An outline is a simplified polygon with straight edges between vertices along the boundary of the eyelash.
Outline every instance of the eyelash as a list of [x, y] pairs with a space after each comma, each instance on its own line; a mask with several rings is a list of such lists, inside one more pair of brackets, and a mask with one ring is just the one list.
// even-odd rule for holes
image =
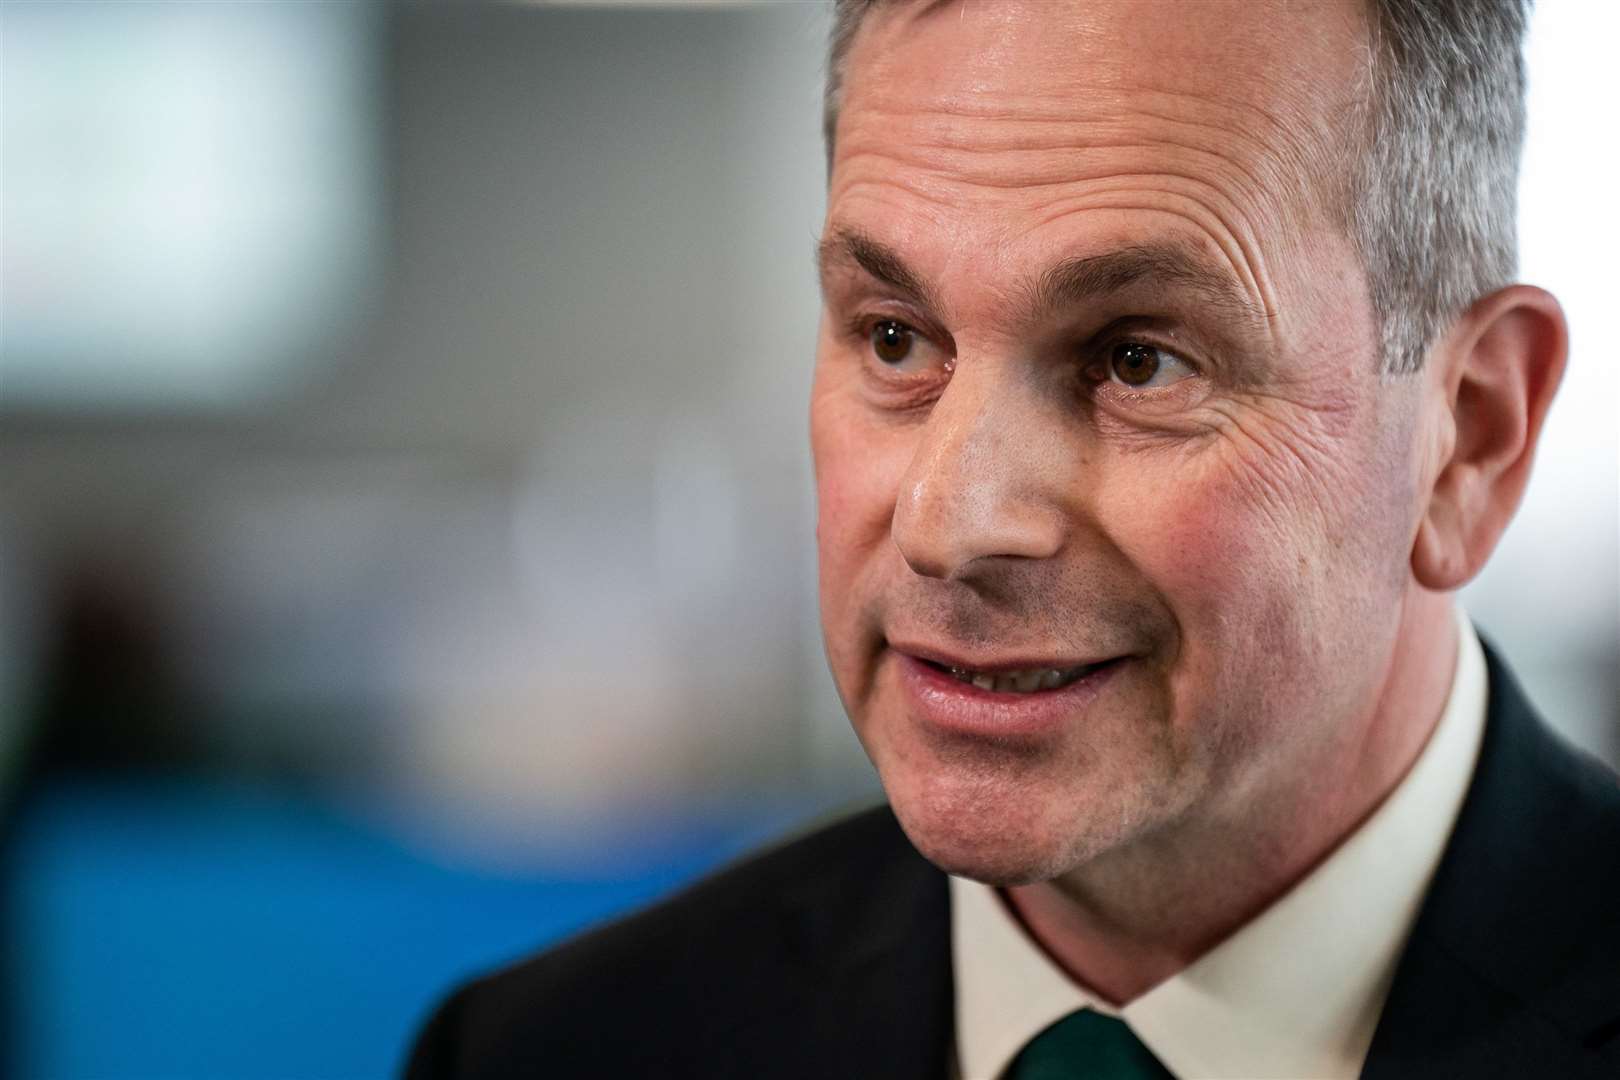
[[[1149, 338], [1133, 335], [1123, 335], [1104, 340], [1090, 351], [1095, 358], [1084, 364], [1081, 370], [1096, 381], [1113, 384], [1109, 377], [1111, 373], [1105, 370], [1099, 375], [1090, 374], [1096, 369], [1105, 368], [1111, 361], [1115, 350], [1125, 345], [1136, 345], [1151, 349], [1175, 358], [1183, 364], [1195, 375], [1203, 374], [1200, 365], [1186, 356], [1177, 348], [1172, 348]], [[1163, 387], [1145, 390], [1131, 390], [1122, 388], [1122, 392], [1149, 396], [1167, 389]]]
[[903, 315], [882, 312], [858, 314], [850, 317], [846, 325], [846, 333], [858, 342], [864, 343], [869, 341], [872, 333], [881, 323], [893, 322], [905, 328], [918, 337], [928, 340], [935, 340], [938, 336], [922, 328], [917, 322]]
[[[1121, 402], [1144, 401], [1163, 396], [1172, 387], [1162, 387], [1137, 390], [1114, 382], [1107, 368], [1114, 350], [1124, 345], [1141, 345], [1173, 356], [1182, 362], [1195, 376], [1202, 374], [1202, 366], [1179, 351], [1144, 335], [1125, 333], [1116, 333], [1111, 336], [1099, 336], [1078, 350], [1078, 372], [1093, 387], [1106, 386], [1113, 397]], [[863, 313], [851, 317], [846, 324], [846, 333], [863, 350], [869, 350], [872, 333], [884, 322], [895, 322], [919, 338], [932, 341], [934, 336], [906, 319], [887, 313]]]

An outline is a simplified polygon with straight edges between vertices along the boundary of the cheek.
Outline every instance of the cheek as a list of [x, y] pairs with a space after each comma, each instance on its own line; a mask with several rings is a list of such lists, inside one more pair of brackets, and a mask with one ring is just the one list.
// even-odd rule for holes
[[829, 433], [819, 430], [812, 440], [816, 467], [817, 519], [816, 532], [824, 590], [853, 572], [877, 542], [886, 538], [897, 494], [871, 456], [846, 430]]
[[828, 659], [846, 705], [853, 708], [864, 695], [873, 638], [867, 614], [898, 558], [889, 536], [899, 479], [907, 461], [892, 434], [874, 426], [870, 418], [819, 374], [811, 411], [811, 436], [816, 482], [820, 612]]
[[1344, 432], [1342, 439], [1284, 442], [1281, 435], [1252, 428], [1239, 439], [1212, 443], [1137, 487], [1138, 496], [1118, 521], [1115, 541], [1174, 614], [1180, 638], [1171, 661], [1179, 721], [1186, 725], [1208, 712], [1200, 702], [1222, 701], [1232, 705], [1228, 736], [1257, 736], [1306, 708], [1313, 695], [1324, 699], [1388, 638], [1405, 578], [1410, 492], [1399, 455], [1375, 431]]
[[1196, 477], [1181, 475], [1175, 482], [1155, 486], [1158, 495], [1135, 500], [1128, 522], [1115, 537], [1127, 556], [1168, 603], [1186, 635], [1197, 628], [1249, 620], [1257, 586], [1262, 590], [1279, 579], [1275, 522], [1249, 501], [1244, 486], [1216, 470], [1204, 470]]
[[1151, 481], [1136, 483], [1134, 499], [1115, 498], [1114, 505], [1126, 507], [1113, 528], [1115, 541], [1173, 612], [1182, 636], [1179, 653], [1222, 652], [1226, 663], [1253, 662], [1265, 666], [1267, 657], [1296, 653], [1326, 601], [1319, 593], [1330, 554], [1333, 509], [1325, 500], [1335, 483], [1311, 474], [1299, 455], [1267, 453], [1253, 441], [1246, 444], [1215, 443], [1177, 460], [1166, 459]]
[[1116, 535], [1116, 542], [1170, 613], [1175, 630], [1160, 659], [1165, 718], [1176, 757], [1192, 768], [1233, 783], [1239, 767], [1266, 760], [1290, 721], [1309, 705], [1300, 688], [1317, 683], [1300, 672], [1320, 668], [1317, 602], [1302, 585], [1304, 558], [1276, 518], [1275, 508], [1254, 498], [1252, 485], [1217, 469], [1195, 476], [1183, 475], [1158, 498], [1139, 500], [1128, 537]]
[[1362, 402], [1325, 411], [1270, 405], [1234, 418], [1205, 446], [1159, 480], [1151, 530], [1163, 540], [1154, 546], [1159, 567], [1189, 595], [1242, 600], [1245, 593], [1288, 592], [1296, 608], [1372, 587], [1381, 592], [1407, 560], [1412, 496], [1399, 425], [1385, 424]]
[[849, 573], [875, 550], [886, 548], [901, 481], [915, 441], [914, 432], [876, 419], [833, 378], [819, 373], [811, 411], [811, 437], [817, 493], [817, 536], [825, 591], [829, 574]]

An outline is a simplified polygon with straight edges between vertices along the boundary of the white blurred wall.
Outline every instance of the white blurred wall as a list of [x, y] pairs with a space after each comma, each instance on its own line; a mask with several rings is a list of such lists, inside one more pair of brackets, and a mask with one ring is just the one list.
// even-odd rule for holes
[[1550, 289], [1563, 303], [1571, 328], [1571, 356], [1564, 383], [1550, 414], [1523, 507], [1483, 575], [1464, 592], [1464, 604], [1513, 661], [1529, 691], [1553, 722], [1578, 742], [1620, 762], [1620, 478], [1620, 352], [1607, 340], [1607, 320], [1620, 279], [1610, 253], [1620, 248], [1620, 222], [1608, 208], [1614, 198], [1612, 178], [1620, 167], [1620, 148], [1607, 132], [1609, 115], [1620, 101], [1620, 78], [1603, 45], [1620, 37], [1620, 8], [1574, 0], [1543, 0], [1535, 5], [1526, 55], [1529, 72], [1528, 129], [1520, 193], [1521, 280]]

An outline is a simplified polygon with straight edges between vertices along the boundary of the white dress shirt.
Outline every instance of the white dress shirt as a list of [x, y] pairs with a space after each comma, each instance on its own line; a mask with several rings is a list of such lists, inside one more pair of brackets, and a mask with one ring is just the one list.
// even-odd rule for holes
[[1472, 775], [1484, 729], [1487, 688], [1483, 652], [1471, 625], [1458, 608], [1459, 648], [1451, 690], [1441, 719], [1407, 775], [1365, 822], [1319, 865], [1273, 904], [1187, 968], [1117, 1010], [1088, 995], [1035, 944], [992, 888], [966, 879], [950, 877], [958, 1069], [963, 1080], [994, 1080], [1034, 1036], [1067, 1013], [1087, 1007], [1121, 1018], [1179, 1080], [1287, 1078], [1291, 1080], [1350, 1080], [1360, 1074], [1398, 959], [1451, 832]]

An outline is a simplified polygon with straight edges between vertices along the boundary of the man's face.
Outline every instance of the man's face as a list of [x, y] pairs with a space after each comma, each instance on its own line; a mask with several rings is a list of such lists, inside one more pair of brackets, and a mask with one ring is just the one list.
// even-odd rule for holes
[[1381, 380], [1364, 277], [1337, 215], [1334, 148], [1352, 136], [1334, 125], [1352, 110], [1366, 33], [1359, 5], [1270, 6], [1240, 3], [890, 5], [869, 17], [849, 57], [823, 243], [824, 308], [812, 405], [823, 623], [831, 667], [848, 712], [912, 841], [945, 869], [1003, 883], [1043, 880], [1126, 846], [1332, 801], [1377, 703], [1398, 640], [1411, 544], [1420, 514], [1417, 420], [1424, 379]]

